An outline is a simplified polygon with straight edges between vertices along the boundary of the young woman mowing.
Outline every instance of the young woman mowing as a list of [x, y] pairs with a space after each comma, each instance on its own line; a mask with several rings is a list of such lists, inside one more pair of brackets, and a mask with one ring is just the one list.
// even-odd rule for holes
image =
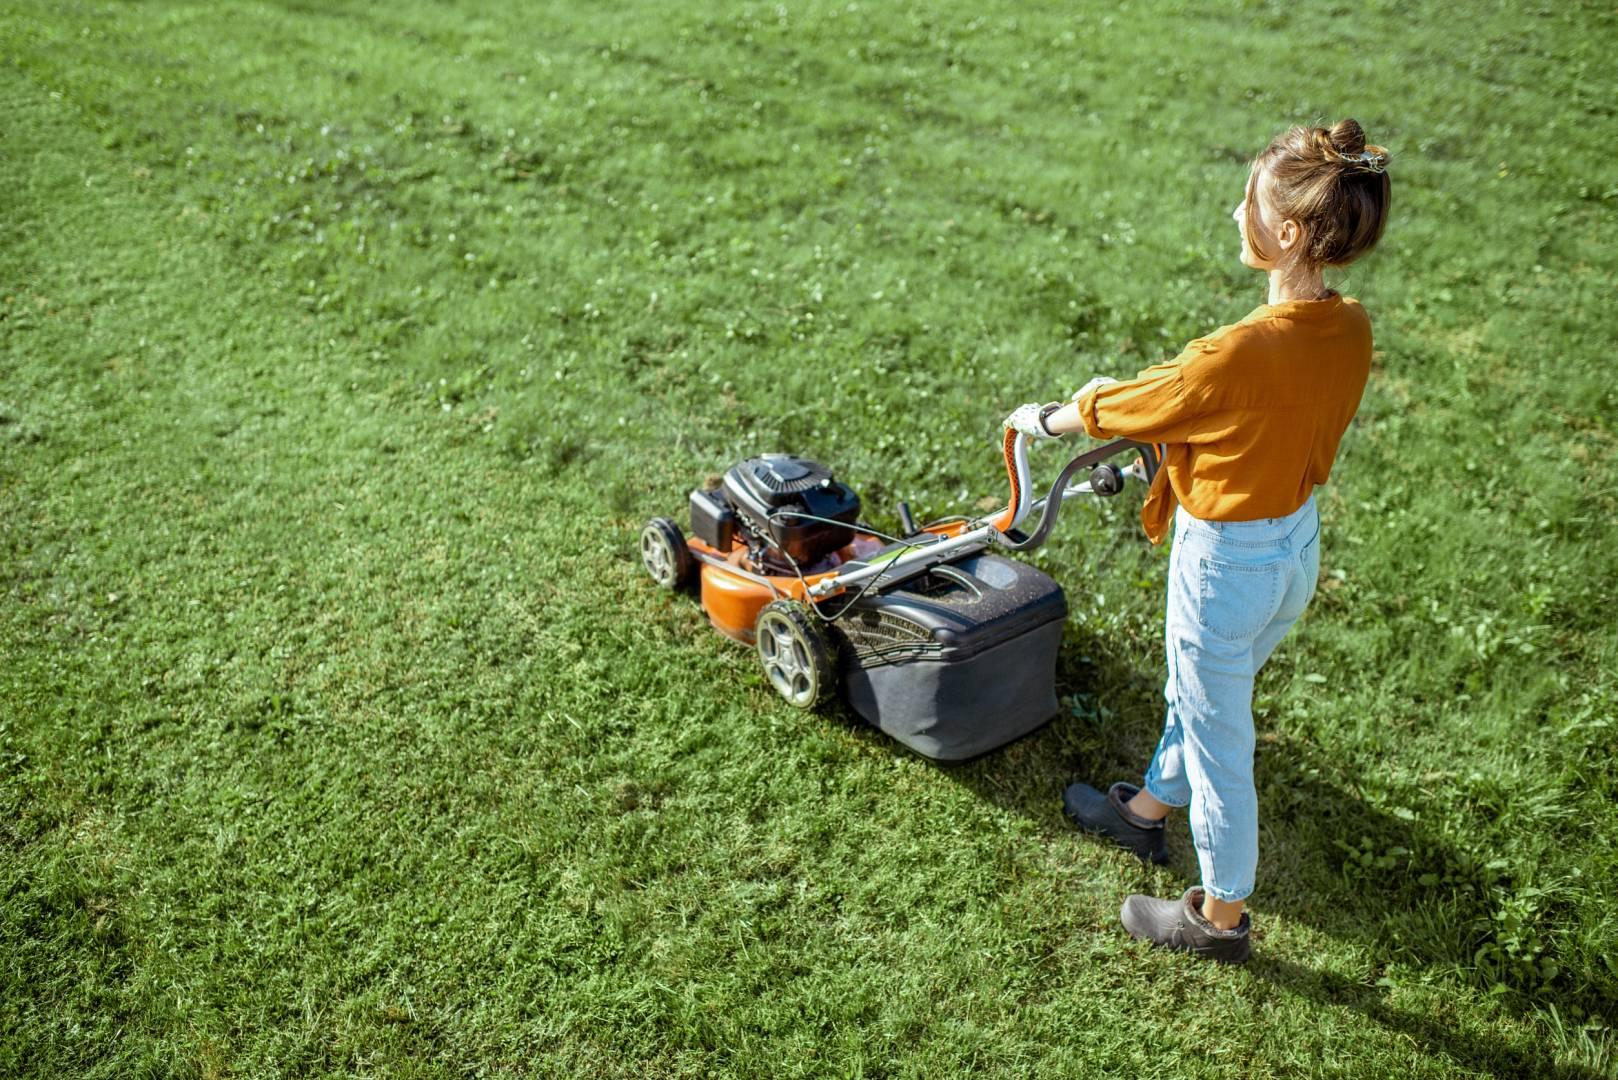
[[1093, 379], [1066, 404], [1024, 405], [1005, 424], [1038, 439], [1084, 430], [1094, 438], [1126, 437], [1164, 445], [1163, 465], [1141, 511], [1144, 526], [1154, 544], [1175, 530], [1169, 569], [1165, 640], [1168, 669], [1164, 731], [1141, 788], [1116, 782], [1105, 792], [1077, 783], [1064, 792], [1064, 809], [1083, 830], [1109, 837], [1146, 860], [1165, 861], [1164, 819], [1173, 808], [1187, 807], [1203, 883], [1174, 901], [1131, 895], [1120, 915], [1130, 935], [1218, 960], [1238, 963], [1249, 956], [1249, 918], [1242, 908], [1255, 883], [1258, 833], [1251, 703], [1255, 675], [1312, 598], [1318, 574], [1319, 524], [1312, 490], [1326, 480], [1341, 438], [1361, 399], [1371, 360], [1370, 322], [1359, 304], [1325, 287], [1323, 269], [1344, 266], [1375, 246], [1391, 203], [1386, 151], [1367, 144], [1359, 123], [1347, 118], [1329, 129], [1296, 127], [1276, 137], [1252, 165], [1243, 201], [1235, 208], [1243, 264], [1268, 273], [1268, 302], [1239, 322], [1190, 343], [1176, 360], [1149, 368], [1132, 380]]

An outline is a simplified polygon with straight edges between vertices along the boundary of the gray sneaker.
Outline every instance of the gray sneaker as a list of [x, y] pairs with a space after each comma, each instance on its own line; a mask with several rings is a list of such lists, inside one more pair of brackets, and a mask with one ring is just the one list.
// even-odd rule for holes
[[1214, 926], [1200, 914], [1204, 891], [1196, 886], [1189, 888], [1178, 900], [1165, 900], [1139, 895], [1127, 896], [1120, 913], [1121, 922], [1132, 937], [1151, 941], [1155, 945], [1188, 952], [1199, 957], [1226, 963], [1242, 963], [1250, 957], [1250, 920], [1247, 912], [1243, 912], [1239, 926], [1231, 930], [1222, 930]]
[[1076, 823], [1081, 830], [1107, 837], [1145, 861], [1161, 865], [1168, 861], [1163, 821], [1148, 822], [1131, 814], [1123, 804], [1139, 791], [1134, 785], [1114, 782], [1105, 794], [1087, 784], [1073, 783], [1065, 789], [1063, 797], [1064, 810]]

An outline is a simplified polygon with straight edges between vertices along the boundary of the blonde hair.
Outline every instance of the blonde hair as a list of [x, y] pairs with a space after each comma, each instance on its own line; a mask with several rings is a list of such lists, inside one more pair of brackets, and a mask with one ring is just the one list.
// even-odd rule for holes
[[1374, 247], [1383, 232], [1391, 200], [1391, 186], [1386, 170], [1389, 154], [1383, 147], [1367, 145], [1364, 131], [1355, 119], [1342, 119], [1330, 128], [1296, 126], [1275, 137], [1254, 160], [1247, 191], [1246, 227], [1250, 245], [1261, 259], [1271, 257], [1256, 246], [1256, 187], [1261, 169], [1269, 173], [1271, 199], [1283, 220], [1295, 220], [1304, 231], [1306, 244], [1301, 257], [1311, 265], [1343, 267]]

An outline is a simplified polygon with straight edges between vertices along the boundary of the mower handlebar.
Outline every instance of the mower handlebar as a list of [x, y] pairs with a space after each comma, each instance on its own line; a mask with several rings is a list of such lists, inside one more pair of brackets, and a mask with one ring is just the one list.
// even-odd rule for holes
[[[938, 535], [933, 543], [909, 545], [892, 559], [871, 563], [853, 563], [806, 586], [807, 599], [814, 601], [862, 583], [868, 589], [877, 579], [896, 581], [942, 562], [947, 556], [997, 543], [1018, 551], [1030, 550], [1043, 544], [1052, 530], [1071, 479], [1080, 468], [1098, 465], [1118, 452], [1135, 451], [1141, 455], [1138, 473], [1134, 462], [1125, 470], [1114, 470], [1109, 478], [1121, 489], [1123, 476], [1138, 475], [1149, 483], [1158, 468], [1159, 458], [1156, 447], [1127, 440], [1118, 440], [1089, 450], [1068, 462], [1045, 499], [1031, 500], [1027, 456], [1028, 436], [1008, 429], [1002, 442], [1011, 490], [1010, 504], [999, 514], [967, 523], [961, 531]], [[1016, 525], [1036, 508], [1041, 510], [1038, 527], [1028, 536], [1016, 531]], [[1105, 488], [1089, 488], [1103, 494]]]
[[[1039, 547], [1047, 540], [1059, 514], [1062, 501], [1070, 492], [1069, 483], [1080, 469], [1090, 467], [1093, 471], [1107, 459], [1119, 453], [1133, 451], [1141, 456], [1124, 470], [1115, 470], [1108, 477], [1108, 486], [1116, 482], [1111, 491], [1088, 484], [1076, 490], [1091, 490], [1098, 494], [1116, 494], [1126, 476], [1137, 476], [1150, 486], [1162, 460], [1155, 445], [1125, 439], [1115, 440], [1080, 454], [1068, 462], [1045, 498], [1036, 503], [1030, 499], [1027, 453], [1028, 436], [1007, 429], [1002, 445], [1011, 487], [1011, 499], [1006, 510], [990, 521], [1001, 534], [1000, 542], [1014, 551], [1026, 551]], [[1024, 518], [1042, 503], [1038, 525], [1027, 535], [1014, 531]]]

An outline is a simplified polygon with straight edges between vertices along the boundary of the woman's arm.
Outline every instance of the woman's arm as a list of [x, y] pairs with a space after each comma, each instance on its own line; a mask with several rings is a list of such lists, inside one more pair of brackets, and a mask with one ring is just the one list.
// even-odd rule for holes
[[1063, 435], [1085, 430], [1085, 426], [1079, 412], [1077, 400], [1062, 405], [1055, 411], [1044, 416], [1045, 428], [1053, 435]]
[[1131, 438], [1143, 442], [1188, 443], [1208, 409], [1187, 384], [1185, 373], [1187, 363], [1213, 350], [1202, 340], [1192, 342], [1178, 359], [1143, 370], [1135, 379], [1103, 384], [1079, 393], [1076, 398], [1045, 418], [1046, 428], [1054, 435], [1084, 430], [1093, 438]]

